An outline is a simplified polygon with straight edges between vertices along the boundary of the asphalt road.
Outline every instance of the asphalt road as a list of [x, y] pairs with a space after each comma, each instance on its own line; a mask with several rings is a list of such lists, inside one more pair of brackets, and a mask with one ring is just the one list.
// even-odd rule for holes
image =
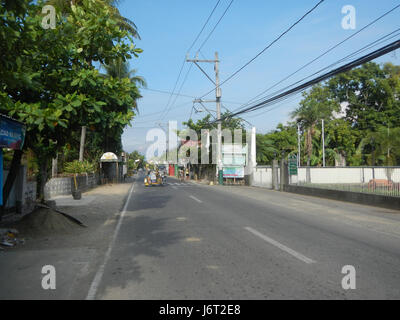
[[[97, 267], [87, 295], [89, 299], [400, 299], [400, 214], [393, 211], [254, 188], [207, 186], [184, 182], [169, 178], [167, 186], [145, 188], [140, 176], [133, 185], [110, 242], [103, 259]], [[342, 268], [347, 265], [354, 266], [356, 273], [356, 288], [347, 290], [342, 288]]]

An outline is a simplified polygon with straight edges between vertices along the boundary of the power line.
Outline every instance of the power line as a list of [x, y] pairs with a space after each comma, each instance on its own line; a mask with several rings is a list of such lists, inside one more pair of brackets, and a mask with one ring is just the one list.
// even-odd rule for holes
[[[325, 80], [337, 74], [345, 72], [388, 53], [397, 49], [400, 48], [400, 40], [397, 40], [379, 49], [338, 68], [331, 71], [296, 87], [278, 95], [261, 102], [253, 106], [246, 108], [243, 110], [229, 115], [229, 117], [233, 117], [238, 115], [256, 110], [263, 108], [269, 104], [273, 103], [279, 99], [281, 99], [287, 96], [301, 91], [315, 84]], [[225, 119], [223, 118], [217, 120], [222, 121]]]
[[[231, 6], [234, 0], [231, 0], [231, 1], [214, 27], [203, 42], [199, 48], [196, 53], [199, 53], [202, 48], [208, 40], [224, 17]], [[187, 79], [189, 73], [192, 67], [192, 65], [190, 65], [190, 67], [184, 79], [178, 92], [180, 93], [181, 90]], [[167, 117], [166, 116], [169, 112], [169, 110], [167, 110], [163, 118]], [[214, 10], [213, 9], [212, 14], [215, 10], [215, 7]], [[174, 105], [175, 101], [171, 104]], [[208, 18], [207, 22], [209, 20]], [[176, 97], [175, 100], [176, 102]]]
[[302, 70], [313, 63], [318, 60], [344, 43], [357, 35], [383, 18], [392, 12], [400, 7], [400, 5], [398, 5], [393, 8], [377, 18], [356, 32], [333, 46], [324, 52], [320, 55], [298, 69], [275, 84], [248, 101], [243, 107], [250, 104], [251, 102], [255, 100], [259, 97], [277, 86]]
[[184, 85], [185, 84], [189, 74], [192, 68], [192, 65], [190, 65], [188, 70], [180, 87], [178, 93], [178, 95], [176, 95], [174, 102], [170, 105], [165, 114], [162, 118], [165, 118], [171, 109], [175, 104], [179, 94], [180, 94], [181, 91]]
[[201, 45], [198, 50], [198, 52], [202, 49], [205, 44], [209, 39], [215, 30], [226, 14], [227, 12], [230, 8], [234, 0], [231, 0], [231, 1], [227, 7], [218, 21], [215, 25], [214, 27], [208, 35]]
[[193, 47], [199, 38], [201, 34], [204, 30], [209, 21], [220, 2], [220, 0], [218, 0], [218, 1], [212, 11], [208, 17], [201, 30], [195, 39], [192, 44], [187, 51], [187, 52], [191, 52], [190, 51]]
[[[143, 90], [155, 92], [166, 94], [171, 94], [182, 97], [186, 97], [194, 99], [197, 98], [196, 96], [185, 94], [172, 93], [171, 91], [162, 90], [158, 89], [146, 88], [142, 88]], [[242, 102], [223, 100], [222, 102], [228, 103], [231, 104], [244, 105], [244, 103]]]
[[[178, 83], [184, 67], [185, 63], [185, 57], [183, 61], [176, 81], [174, 85], [174, 87], [170, 95], [167, 103], [162, 113], [163, 115], [165, 111], [166, 111], [170, 104], [171, 99], [173, 95], [175, 92], [176, 87]], [[159, 117], [161, 118], [157, 120], [161, 120], [162, 117]]]
[[[220, 2], [220, 0], [218, 0], [217, 4], [215, 6], [204, 24], [201, 30], [191, 45], [187, 51], [188, 52], [189, 52], [197, 41], [203, 31], [205, 27], [208, 23], [210, 19]], [[176, 81], [173, 88], [172, 93], [175, 93], [175, 90], [180, 79], [185, 63], [185, 58], [184, 58]], [[170, 104], [171, 99], [173, 94], [171, 94], [166, 105], [162, 114], [167, 110]], [[167, 112], [164, 117], [166, 116], [168, 112]], [[159, 120], [161, 120], [162, 116]]]
[[185, 94], [180, 94], [174, 93], [170, 91], [161, 90], [155, 89], [145, 88], [141, 88], [148, 91], [150, 91], [166, 94], [170, 94], [178, 96], [191, 98], [195, 98], [195, 96], [193, 96]]
[[[182, 107], [187, 105], [188, 104], [192, 102], [191, 100], [184, 103], [180, 104], [179, 105], [174, 107], [175, 108], [171, 108], [171, 110], [174, 110]], [[162, 112], [160, 111], [158, 112], [157, 112], [141, 115], [139, 116], [140, 118], [149, 116], [158, 115]], [[155, 119], [156, 120], [146, 120], [146, 122], [159, 121]], [[138, 123], [146, 123], [144, 122], [135, 122]]]
[[[299, 80], [292, 84], [272, 93], [269, 95], [258, 100], [259, 101], [261, 101], [277, 95], [282, 92], [289, 89], [289, 88], [293, 87], [297, 84], [302, 82], [316, 75], [341, 63], [346, 61], [360, 53], [361, 53], [377, 45], [387, 41], [397, 36], [399, 34], [394, 34], [400, 30], [400, 28], [380, 38], [358, 50], [337, 61], [328, 66], [323, 68], [304, 78], [300, 80]], [[242, 107], [244, 107], [250, 104], [247, 104]], [[392, 36], [388, 38], [386, 37], [390, 36], [391, 34]], [[388, 39], [383, 40], [381, 40], [385, 38], [387, 38]], [[234, 111], [241, 109], [239, 108]]]
[[[221, 82], [220, 86], [221, 86], [235, 76], [255, 60], [267, 50], [271, 47], [277, 42], [299, 23], [325, 1], [326, 0], [320, 0], [315, 6], [308, 11], [299, 19], [293, 24], [274, 40], [263, 49], [254, 57], [246, 63], [226, 79], [225, 80]], [[214, 88], [205, 94], [200, 97], [201, 98], [205, 97], [207, 95], [215, 90], [215, 86]]]

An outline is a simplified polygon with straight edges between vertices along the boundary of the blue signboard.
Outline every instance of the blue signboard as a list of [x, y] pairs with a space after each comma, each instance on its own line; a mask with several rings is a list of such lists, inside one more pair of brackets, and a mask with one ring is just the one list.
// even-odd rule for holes
[[8, 148], [16, 150], [21, 150], [23, 146], [25, 137], [25, 132], [26, 130], [24, 125], [18, 122], [3, 116], [0, 116], [0, 148]]

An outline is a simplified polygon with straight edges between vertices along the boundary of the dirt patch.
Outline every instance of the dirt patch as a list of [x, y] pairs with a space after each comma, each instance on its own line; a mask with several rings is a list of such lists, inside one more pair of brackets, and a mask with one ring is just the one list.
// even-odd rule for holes
[[36, 238], [37, 237], [47, 236], [59, 234], [67, 234], [74, 233], [78, 230], [83, 228], [81, 227], [66, 217], [62, 215], [51, 209], [44, 208], [40, 208], [27, 215], [23, 217], [20, 221], [13, 223], [10, 227], [17, 229], [19, 232], [20, 236]]

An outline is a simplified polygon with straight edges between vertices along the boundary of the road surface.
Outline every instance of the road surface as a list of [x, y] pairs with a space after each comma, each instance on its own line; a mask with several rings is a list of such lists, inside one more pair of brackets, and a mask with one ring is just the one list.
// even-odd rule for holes
[[[370, 299], [400, 299], [400, 215], [394, 211], [255, 188], [208, 186], [169, 178], [165, 187], [144, 187], [143, 180], [140, 176], [132, 187], [111, 239], [102, 259], [95, 268], [87, 295], [88, 299]], [[352, 274], [342, 272], [343, 266], [353, 266], [356, 273], [355, 284], [347, 278], [345, 283], [355, 285], [355, 289], [345, 290], [342, 285], [343, 278]]]

